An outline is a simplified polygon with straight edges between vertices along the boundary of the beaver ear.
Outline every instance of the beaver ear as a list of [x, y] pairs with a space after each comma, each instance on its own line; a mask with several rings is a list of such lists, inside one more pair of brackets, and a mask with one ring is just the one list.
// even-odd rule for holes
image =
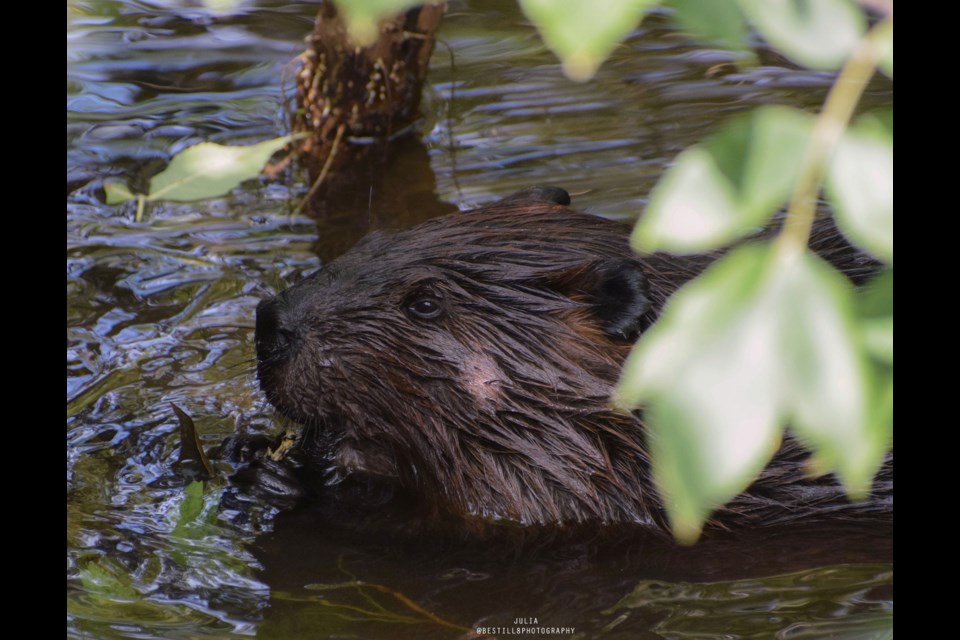
[[499, 203], [519, 202], [520, 201], [549, 203], [567, 206], [571, 204], [571, 199], [567, 191], [557, 186], [534, 186], [526, 187], [501, 199]]
[[639, 331], [649, 323], [645, 316], [651, 307], [648, 280], [637, 260], [622, 258], [602, 260], [559, 273], [550, 273], [547, 278], [550, 288], [587, 305], [601, 328], [610, 337], [621, 339], [633, 339]]
[[587, 291], [594, 313], [606, 333], [612, 337], [628, 339], [635, 337], [643, 325], [643, 318], [651, 307], [648, 280], [636, 260], [622, 259], [608, 261], [601, 265], [594, 286]]

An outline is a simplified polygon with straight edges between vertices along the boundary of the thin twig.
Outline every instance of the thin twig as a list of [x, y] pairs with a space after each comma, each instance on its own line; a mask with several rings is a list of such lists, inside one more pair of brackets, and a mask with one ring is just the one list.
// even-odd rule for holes
[[[445, 620], [425, 609], [403, 594], [391, 588], [384, 585], [354, 579], [350, 582], [337, 584], [316, 584], [309, 587], [310, 591], [334, 591], [353, 588], [357, 589], [358, 593], [385, 615], [394, 616], [400, 621], [409, 622], [416, 621], [392, 612], [375, 602], [363, 593], [363, 589], [368, 588], [391, 596], [400, 603], [419, 615], [436, 624], [445, 627], [468, 632], [472, 629]], [[352, 606], [348, 608], [358, 611], [365, 611], [359, 608]]]
[[320, 174], [306, 195], [291, 216], [297, 216], [305, 205], [313, 196], [326, 177], [336, 154], [343, 134], [346, 128], [346, 124], [341, 124], [338, 129], [330, 151]]
[[425, 617], [436, 624], [461, 631], [471, 631], [470, 628], [455, 624], [447, 621], [421, 607], [413, 601], [401, 593], [382, 585], [367, 583], [363, 583], [364, 586], [390, 595], [413, 611]]

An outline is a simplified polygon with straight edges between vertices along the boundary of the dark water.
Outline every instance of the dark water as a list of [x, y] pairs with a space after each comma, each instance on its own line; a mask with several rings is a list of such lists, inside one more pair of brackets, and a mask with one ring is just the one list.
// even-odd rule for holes
[[[278, 429], [256, 386], [253, 370], [252, 317], [257, 301], [318, 266], [317, 253], [340, 251], [368, 226], [401, 226], [457, 207], [468, 208], [532, 183], [565, 186], [581, 209], [612, 217], [633, 217], [642, 211], [648, 192], [671, 158], [736, 112], [767, 102], [815, 108], [822, 100], [831, 78], [775, 64], [734, 72], [727, 53], [696, 47], [656, 19], [639, 28], [589, 84], [571, 84], [511, 2], [452, 2], [431, 67], [421, 145], [408, 143], [330, 206], [330, 221], [322, 225], [290, 213], [307, 188], [296, 173], [278, 183], [253, 181], [224, 198], [199, 203], [151, 205], [144, 223], [134, 223], [132, 207], [102, 205], [101, 182], [110, 175], [141, 181], [177, 151], [200, 140], [244, 144], [284, 133], [283, 96], [290, 93], [291, 63], [311, 28], [317, 5], [249, 0], [229, 15], [216, 15], [193, 2], [73, 2], [68, 4], [67, 167], [67, 600], [69, 637], [182, 638], [221, 637], [457, 638], [471, 628], [488, 627], [510, 638], [516, 618], [538, 619], [522, 627], [574, 627], [577, 638], [892, 638], [892, 572], [889, 531], [831, 529], [716, 536], [686, 551], [659, 540], [613, 540], [514, 547], [348, 535], [307, 511], [277, 516], [270, 506], [221, 499], [226, 483], [212, 483], [203, 497], [187, 495], [173, 467], [179, 447], [171, 400], [193, 415], [206, 447], [235, 432], [272, 434]], [[876, 105], [891, 101], [889, 89], [879, 85], [867, 97]], [[225, 461], [214, 461], [221, 479], [233, 470]]]

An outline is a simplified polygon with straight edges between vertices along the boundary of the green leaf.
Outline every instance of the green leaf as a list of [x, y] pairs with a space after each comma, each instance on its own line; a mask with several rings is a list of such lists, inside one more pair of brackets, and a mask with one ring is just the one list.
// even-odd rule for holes
[[204, 509], [204, 483], [201, 481], [193, 481], [184, 489], [184, 500], [181, 504], [180, 509], [180, 516], [178, 522], [178, 528], [192, 523], [198, 520]]
[[849, 0], [738, 0], [741, 9], [771, 45], [800, 64], [813, 68], [831, 70], [839, 69], [848, 58], [865, 31], [866, 23], [864, 13]]
[[258, 176], [264, 165], [272, 155], [296, 137], [284, 136], [248, 146], [227, 146], [206, 142], [189, 147], [175, 156], [165, 170], [151, 179], [148, 200], [195, 201], [224, 195], [244, 181]]
[[891, 24], [889, 29], [885, 29], [882, 33], [882, 37], [879, 43], [880, 50], [879, 53], [879, 67], [882, 72], [892, 79], [893, 77], [893, 28]]
[[106, 203], [109, 205], [119, 204], [136, 198], [137, 196], [131, 192], [128, 186], [124, 183], [116, 181], [104, 182], [104, 188], [106, 196]]
[[736, 0], [711, 0], [707, 3], [700, 0], [667, 0], [666, 5], [674, 9], [676, 20], [680, 28], [689, 31], [694, 38], [718, 44], [731, 51], [752, 51], [746, 39], [749, 29]]
[[826, 187], [834, 205], [837, 222], [842, 231], [855, 243], [886, 262], [893, 263], [893, 152], [892, 123], [885, 113], [880, 116], [864, 116], [845, 132], [839, 143], [826, 175]]
[[893, 320], [892, 316], [870, 319], [862, 322], [862, 327], [865, 347], [872, 356], [880, 361], [892, 364], [893, 358]]
[[204, 535], [208, 530], [204, 518], [207, 502], [205, 495], [205, 483], [201, 481], [193, 481], [188, 484], [184, 491], [184, 498], [180, 505], [178, 517], [173, 533], [176, 536], [191, 539]]
[[657, 4], [660, 0], [605, 0], [601, 3], [591, 0], [520, 0], [520, 6], [529, 19], [536, 25], [548, 47], [561, 58], [564, 73], [572, 80], [585, 81], [592, 77], [600, 65], [612, 51], [640, 22], [646, 9]]
[[815, 254], [807, 252], [794, 265], [780, 269], [782, 282], [777, 307], [780, 337], [778, 354], [784, 361], [783, 371], [782, 403], [791, 426], [804, 441], [815, 448], [822, 464], [836, 472], [851, 496], [862, 497], [868, 494], [885, 452], [887, 441], [871, 428], [868, 409], [870, 373], [856, 324], [854, 294], [850, 281]]
[[893, 366], [893, 271], [890, 267], [869, 281], [859, 293], [858, 306], [861, 327], [863, 332], [865, 346], [872, 357], [878, 361]]
[[781, 107], [762, 107], [725, 125], [723, 129], [704, 143], [683, 151], [652, 192], [649, 205], [634, 230], [631, 243], [640, 252], [663, 250], [678, 252], [697, 252], [714, 249], [761, 227], [788, 198], [798, 177], [800, 157], [805, 153], [813, 123], [813, 117], [800, 111]]
[[744, 490], [777, 450], [782, 426], [790, 424], [804, 441], [815, 446], [823, 470], [836, 472], [851, 495], [865, 495], [882, 460], [888, 441], [868, 407], [871, 378], [855, 322], [852, 288], [843, 276], [810, 252], [787, 260], [769, 242], [738, 247], [673, 296], [657, 323], [642, 337], [627, 360], [614, 402], [624, 409], [646, 404], [655, 479], [663, 493], [674, 533], [682, 542], [695, 540], [708, 513]]
[[858, 294], [858, 312], [864, 345], [871, 358], [870, 364], [873, 375], [873, 382], [868, 403], [870, 429], [886, 450], [892, 441], [893, 409], [893, 273], [892, 268], [888, 268], [868, 282]]
[[436, 4], [420, 0], [340, 0], [335, 3], [344, 17], [352, 40], [358, 46], [367, 46], [374, 43], [379, 35], [379, 25], [381, 20], [390, 18], [414, 6], [422, 4]]
[[646, 417], [652, 453], [654, 477], [662, 491], [676, 538], [689, 543], [695, 540], [708, 514], [744, 490], [775, 452], [780, 437], [778, 397], [780, 360], [778, 352], [775, 299], [770, 294], [772, 253], [769, 247], [752, 245], [735, 250], [681, 290], [669, 302], [660, 320], [643, 336], [627, 360], [615, 400], [621, 406], [650, 403]]
[[893, 366], [889, 364], [871, 361], [873, 383], [868, 401], [868, 412], [869, 427], [880, 448], [884, 451], [891, 449], [893, 433]]
[[114, 559], [102, 557], [95, 560], [91, 560], [82, 565], [79, 572], [81, 583], [86, 591], [116, 600], [131, 601], [139, 600], [139, 594], [132, 585], [132, 580], [127, 569]]

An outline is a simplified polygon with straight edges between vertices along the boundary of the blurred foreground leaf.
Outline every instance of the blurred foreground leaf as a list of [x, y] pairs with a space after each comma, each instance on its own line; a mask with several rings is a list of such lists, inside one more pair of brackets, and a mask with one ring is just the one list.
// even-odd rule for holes
[[600, 65], [620, 42], [638, 26], [646, 10], [659, 3], [659, 0], [605, 0], [599, 3], [594, 0], [518, 0], [522, 10], [537, 27], [549, 48], [561, 59], [564, 73], [572, 80], [583, 81], [590, 79]]
[[883, 437], [888, 446], [892, 442], [893, 420], [893, 271], [890, 267], [869, 281], [860, 293], [858, 304], [863, 341], [870, 358], [874, 384], [871, 390], [872, 395], [869, 402], [871, 428]]
[[864, 331], [864, 338], [867, 349], [871, 356], [878, 361], [893, 365], [893, 268], [888, 268], [870, 280], [864, 287], [858, 300], [861, 319], [861, 326]]
[[742, 13], [736, 0], [711, 0], [707, 3], [700, 0], [667, 0], [666, 5], [674, 9], [675, 17], [679, 27], [689, 31], [697, 39], [718, 44], [732, 51], [751, 51], [747, 38], [749, 30]]
[[717, 248], [762, 226], [788, 198], [798, 177], [800, 166], [798, 159], [805, 154], [814, 118], [797, 110], [782, 107], [763, 107], [732, 121], [704, 143], [683, 151], [652, 192], [649, 206], [635, 228], [631, 240], [635, 249], [642, 252], [665, 250], [677, 252], [698, 252]]
[[826, 470], [835, 470], [851, 495], [865, 495], [883, 458], [887, 438], [871, 426], [866, 407], [868, 393], [865, 360], [855, 324], [852, 289], [844, 277], [810, 252], [786, 262], [771, 244], [750, 244], [733, 251], [672, 297], [658, 323], [643, 336], [627, 360], [615, 401], [626, 409], [645, 403], [656, 480], [664, 495], [675, 536], [682, 541], [695, 541], [708, 514], [744, 490], [777, 450], [782, 426], [789, 423], [803, 440], [818, 447], [818, 457]]
[[771, 45], [802, 65], [817, 69], [836, 70], [846, 61], [867, 28], [864, 13], [850, 0], [738, 0], [740, 6], [749, 19]]
[[890, 28], [883, 31], [879, 45], [881, 50], [880, 53], [880, 61], [879, 66], [882, 72], [892, 79], [893, 77], [893, 29], [891, 24]]
[[877, 257], [889, 263], [893, 263], [893, 147], [892, 114], [886, 113], [887, 117], [865, 116], [845, 132], [838, 145], [826, 177], [826, 186], [834, 205], [838, 225], [851, 240]]
[[869, 493], [873, 479], [881, 464], [888, 444], [886, 435], [870, 425], [869, 396], [872, 383], [867, 357], [858, 329], [854, 291], [850, 282], [824, 260], [809, 252], [802, 256], [796, 267], [786, 272], [778, 309], [781, 332], [780, 355], [783, 359], [780, 368], [784, 376], [781, 392], [785, 418], [803, 441], [814, 448], [825, 470], [835, 472], [853, 499], [863, 498]]
[[379, 34], [380, 21], [391, 17], [417, 5], [424, 4], [436, 4], [422, 0], [338, 0], [335, 4], [342, 13], [347, 24], [351, 39], [358, 46], [367, 46], [372, 44], [376, 41]]

